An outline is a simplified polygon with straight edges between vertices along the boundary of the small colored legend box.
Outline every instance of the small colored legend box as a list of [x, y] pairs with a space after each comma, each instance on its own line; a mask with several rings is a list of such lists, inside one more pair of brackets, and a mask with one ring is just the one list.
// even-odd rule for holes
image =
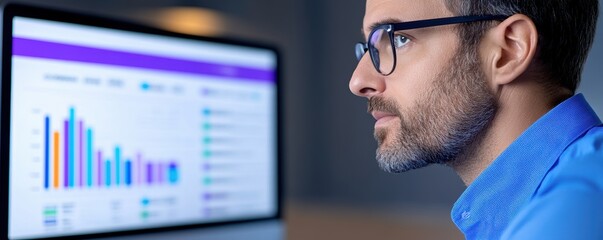
[[55, 206], [48, 206], [43, 209], [43, 221], [44, 226], [49, 227], [53, 227], [57, 225], [57, 207]]

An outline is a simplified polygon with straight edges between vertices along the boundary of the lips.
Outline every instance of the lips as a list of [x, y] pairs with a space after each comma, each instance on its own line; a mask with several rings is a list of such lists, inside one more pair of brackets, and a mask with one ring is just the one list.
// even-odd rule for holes
[[388, 122], [389, 122], [394, 119], [397, 118], [397, 115], [391, 113], [385, 112], [373, 111], [371, 114], [376, 120], [374, 128], [379, 128], [388, 126]]
[[371, 114], [375, 119], [376, 120], [378, 121], [382, 119], [392, 117], [396, 117], [396, 115], [391, 113], [386, 112], [374, 111]]

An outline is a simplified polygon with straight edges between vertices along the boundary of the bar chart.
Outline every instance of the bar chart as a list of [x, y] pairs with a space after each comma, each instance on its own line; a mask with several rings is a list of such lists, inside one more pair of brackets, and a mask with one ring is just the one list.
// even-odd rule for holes
[[101, 232], [110, 229], [122, 230], [171, 226], [175, 224], [202, 224], [269, 216], [277, 210], [277, 137], [276, 86], [274, 82], [253, 78], [248, 79], [240, 76], [202, 75], [186, 72], [175, 72], [156, 69], [42, 58], [29, 56], [18, 56], [13, 59], [15, 78], [12, 82], [9, 167], [10, 228], [16, 238], [55, 237], [72, 234]]
[[[108, 152], [94, 146], [94, 138], [96, 133], [91, 126], [87, 126], [83, 120], [77, 118], [75, 108], [71, 107], [68, 112], [68, 116], [64, 119], [58, 118], [53, 118], [49, 115], [44, 116], [44, 174], [43, 181], [44, 189], [49, 190], [101, 187], [155, 185], [173, 185], [179, 182], [179, 163], [173, 159], [149, 159], [140, 151], [136, 151], [132, 156], [124, 155], [122, 146], [116, 145]], [[62, 129], [52, 129], [51, 121], [59, 121], [63, 127]]]

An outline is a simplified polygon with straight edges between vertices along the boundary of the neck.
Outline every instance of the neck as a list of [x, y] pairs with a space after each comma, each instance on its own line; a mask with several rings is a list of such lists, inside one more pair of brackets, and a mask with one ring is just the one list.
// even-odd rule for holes
[[498, 95], [498, 110], [489, 126], [477, 137], [459, 157], [449, 165], [457, 172], [467, 187], [513, 142], [530, 126], [542, 116], [555, 106], [557, 102], [551, 99], [550, 94], [543, 90], [542, 86], [532, 81], [515, 81], [517, 82], [502, 87]]

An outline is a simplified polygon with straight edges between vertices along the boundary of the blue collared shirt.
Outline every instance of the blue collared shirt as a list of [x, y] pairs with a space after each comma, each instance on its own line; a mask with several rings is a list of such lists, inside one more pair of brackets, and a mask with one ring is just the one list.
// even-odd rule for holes
[[600, 120], [580, 93], [561, 103], [539, 119], [516, 139], [465, 191], [454, 205], [451, 215], [454, 222], [468, 239], [603, 239], [603, 127]]

